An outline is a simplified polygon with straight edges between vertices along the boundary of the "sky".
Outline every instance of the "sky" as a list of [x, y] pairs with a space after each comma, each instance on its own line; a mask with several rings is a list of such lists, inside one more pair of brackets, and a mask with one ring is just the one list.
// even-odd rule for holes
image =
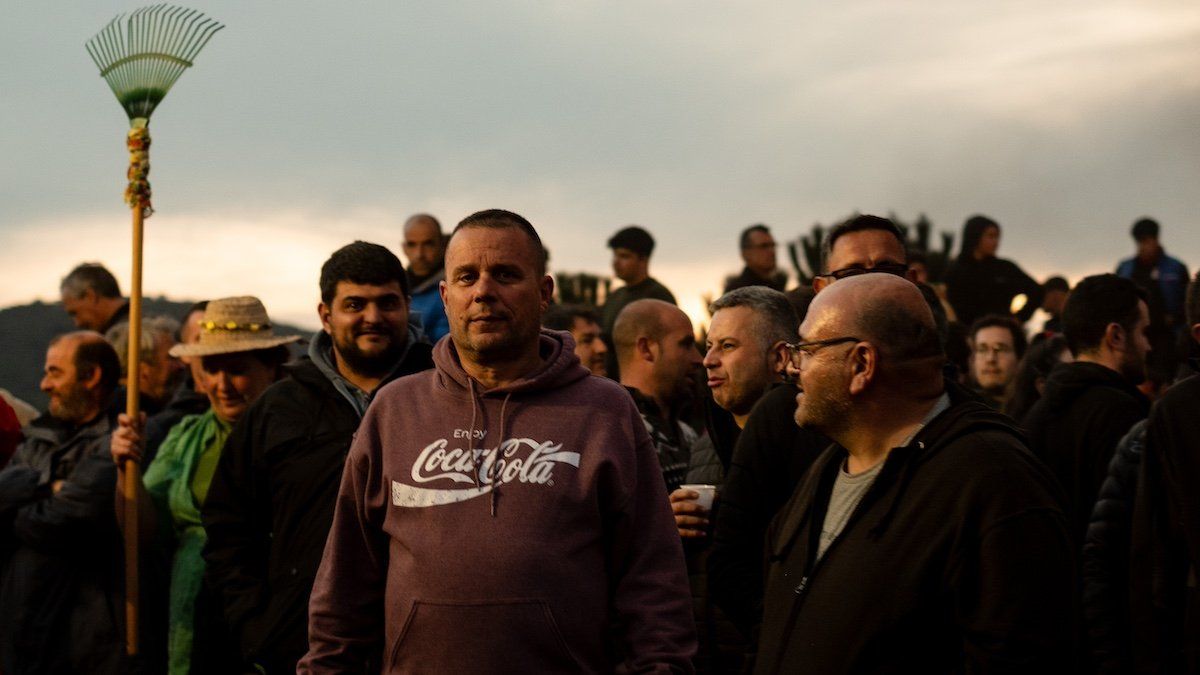
[[[145, 291], [181, 299], [258, 294], [275, 318], [315, 328], [318, 267], [333, 250], [357, 237], [399, 249], [401, 225], [408, 214], [427, 210], [449, 226], [476, 210], [497, 207], [521, 212], [539, 228], [557, 270], [608, 273], [607, 237], [622, 226], [637, 222], [659, 240], [650, 272], [671, 287], [690, 316], [702, 317], [703, 295], [718, 292], [723, 276], [738, 272], [737, 233], [749, 223], [766, 222], [781, 242], [856, 212], [930, 217], [937, 229], [958, 232], [967, 216], [984, 212], [1003, 225], [1001, 253], [1037, 277], [1105, 272], [1133, 250], [1128, 227], [1143, 214], [1159, 219], [1167, 252], [1200, 266], [1200, 2], [1171, 0], [966, 3], [944, 0], [813, 2], [713, 2], [704, 0], [415, 2], [195, 1], [188, 5], [225, 23], [152, 117], [151, 181], [157, 213], [146, 222]], [[81, 0], [10, 5], [0, 36], [0, 307], [56, 298], [59, 279], [78, 261], [101, 260], [127, 285], [129, 277], [129, 212], [123, 203], [126, 118], [82, 46], [111, 18], [140, 4]]]

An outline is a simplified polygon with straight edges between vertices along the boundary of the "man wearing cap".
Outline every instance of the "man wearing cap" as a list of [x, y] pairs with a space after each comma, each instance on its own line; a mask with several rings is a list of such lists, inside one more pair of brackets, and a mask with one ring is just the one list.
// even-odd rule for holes
[[649, 260], [655, 246], [655, 241], [648, 231], [636, 225], [631, 225], [620, 230], [609, 239], [607, 245], [613, 252], [612, 264], [614, 275], [625, 284], [611, 293], [606, 299], [602, 312], [602, 336], [608, 347], [608, 372], [611, 377], [617, 376], [617, 363], [615, 347], [612, 336], [617, 317], [628, 304], [643, 299], [655, 299], [677, 305], [675, 297], [665, 286], [649, 275]]
[[419, 341], [409, 322], [407, 278], [400, 260], [383, 246], [358, 241], [337, 250], [321, 268], [319, 314], [323, 328], [311, 339], [307, 357], [288, 369], [291, 376], [266, 390], [233, 430], [223, 452], [201, 514], [209, 539], [204, 551], [208, 581], [219, 594], [226, 620], [239, 645], [245, 664], [265, 673], [292, 672], [307, 649], [307, 612], [309, 596], [332, 519], [339, 481], [351, 440], [376, 391], [388, 381], [431, 367], [430, 346]]

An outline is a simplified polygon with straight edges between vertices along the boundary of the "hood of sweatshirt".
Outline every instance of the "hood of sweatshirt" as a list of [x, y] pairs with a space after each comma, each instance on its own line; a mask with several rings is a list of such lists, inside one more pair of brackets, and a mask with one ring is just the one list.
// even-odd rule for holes
[[1144, 395], [1125, 378], [1112, 369], [1098, 364], [1086, 362], [1076, 362], [1056, 366], [1049, 375], [1046, 381], [1042, 398], [1047, 409], [1055, 412], [1064, 410], [1085, 393], [1097, 387], [1103, 387], [1122, 392], [1138, 401], [1144, 400]]
[[[331, 337], [322, 330], [317, 330], [309, 343], [308, 356], [320, 372], [333, 384], [335, 388], [360, 416], [364, 415], [373, 395], [372, 393], [364, 392], [342, 376], [337, 369], [332, 358], [333, 343]], [[382, 378], [382, 382], [389, 381], [407, 358], [412, 345], [423, 340], [419, 327], [410, 322], [408, 326], [408, 333], [404, 348], [399, 355], [390, 371]]]
[[474, 398], [478, 396], [509, 396], [517, 394], [550, 390], [565, 386], [589, 376], [591, 372], [581, 365], [578, 358], [574, 353], [574, 342], [569, 332], [543, 329], [539, 336], [539, 355], [543, 362], [541, 367], [509, 384], [486, 390], [465, 371], [453, 342], [449, 339], [440, 340], [434, 348], [433, 357], [439, 384], [454, 394], [466, 398]]

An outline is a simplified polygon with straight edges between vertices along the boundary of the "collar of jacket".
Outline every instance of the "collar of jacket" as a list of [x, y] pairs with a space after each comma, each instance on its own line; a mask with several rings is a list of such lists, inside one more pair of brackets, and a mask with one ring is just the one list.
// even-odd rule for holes
[[[890, 451], [879, 474], [855, 510], [854, 518], [894, 485], [898, 485], [885, 509], [868, 525], [871, 536], [880, 536], [886, 531], [913, 475], [920, 466], [934, 457], [948, 444], [967, 433], [990, 429], [999, 430], [1017, 437], [1025, 446], [1028, 442], [1010, 419], [980, 402], [960, 385], [947, 380], [945, 390], [950, 399], [950, 406], [927, 424], [904, 446], [895, 448]], [[770, 544], [770, 552], [774, 558], [784, 557], [795, 544], [796, 539], [817, 515], [817, 506], [825, 507], [838, 471], [848, 455], [847, 451], [835, 443], [830, 445], [816, 461], [796, 489], [778, 529]]]
[[[307, 357], [316, 368], [361, 417], [365, 414], [365, 408], [354, 392], [355, 386], [342, 376], [337, 370], [331, 358], [333, 347], [332, 338], [322, 330], [317, 330], [310, 342]], [[411, 323], [408, 327], [408, 335], [404, 349], [378, 387], [366, 396], [367, 401], [371, 400], [376, 392], [385, 384], [394, 379], [402, 367], [414, 345], [422, 339]]]

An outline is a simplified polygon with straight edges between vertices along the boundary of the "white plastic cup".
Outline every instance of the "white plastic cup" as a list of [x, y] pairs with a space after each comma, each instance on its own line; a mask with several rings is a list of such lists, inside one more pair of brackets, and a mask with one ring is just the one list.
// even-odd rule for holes
[[716, 491], [716, 486], [704, 484], [686, 484], [679, 487], [699, 493], [699, 497], [693, 500], [706, 511], [711, 511]]

